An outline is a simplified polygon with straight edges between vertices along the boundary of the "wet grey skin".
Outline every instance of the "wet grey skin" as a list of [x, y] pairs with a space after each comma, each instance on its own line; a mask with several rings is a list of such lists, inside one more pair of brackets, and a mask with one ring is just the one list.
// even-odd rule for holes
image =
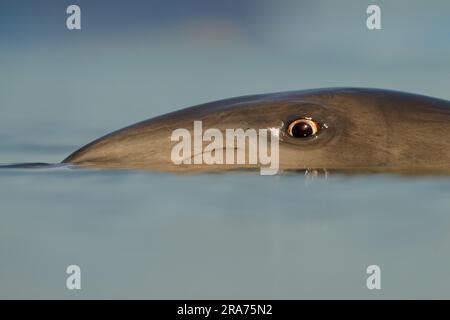
[[[378, 89], [352, 88], [333, 88], [265, 94], [240, 97], [212, 102], [184, 109], [141, 122], [111, 133], [92, 142], [70, 155], [63, 162], [83, 167], [137, 169], [176, 172], [206, 172], [256, 168], [261, 165], [220, 165], [192, 164], [174, 165], [171, 160], [171, 149], [178, 142], [171, 142], [171, 133], [178, 128], [185, 128], [193, 132], [193, 122], [200, 119], [203, 123], [203, 132], [208, 128], [218, 128], [224, 133], [225, 129], [248, 128], [260, 129], [279, 128], [279, 171], [320, 170], [347, 172], [375, 172], [424, 173], [450, 173], [450, 101], [414, 94]], [[320, 127], [318, 134], [305, 138], [297, 138], [289, 135], [287, 129], [291, 122], [303, 118], [312, 118]]]

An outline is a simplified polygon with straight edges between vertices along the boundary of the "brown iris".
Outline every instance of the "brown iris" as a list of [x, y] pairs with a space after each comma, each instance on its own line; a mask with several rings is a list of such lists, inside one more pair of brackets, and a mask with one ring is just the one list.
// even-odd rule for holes
[[319, 124], [313, 120], [309, 118], [303, 118], [295, 120], [294, 121], [290, 123], [287, 130], [289, 135], [296, 138], [304, 138], [312, 136], [317, 134], [319, 130]]

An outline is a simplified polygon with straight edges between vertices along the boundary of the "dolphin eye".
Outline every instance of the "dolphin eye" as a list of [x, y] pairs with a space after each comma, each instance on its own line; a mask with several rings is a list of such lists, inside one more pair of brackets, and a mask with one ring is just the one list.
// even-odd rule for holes
[[310, 118], [303, 118], [295, 120], [294, 121], [290, 123], [287, 130], [289, 135], [296, 138], [303, 138], [307, 137], [312, 136], [318, 133], [319, 129], [319, 124]]

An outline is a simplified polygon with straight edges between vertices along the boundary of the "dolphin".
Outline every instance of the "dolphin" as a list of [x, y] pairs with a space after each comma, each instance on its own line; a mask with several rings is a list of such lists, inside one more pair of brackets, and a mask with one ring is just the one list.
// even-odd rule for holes
[[[175, 164], [171, 156], [176, 141], [171, 140], [173, 131], [184, 127], [192, 133], [194, 121], [201, 121], [203, 128], [215, 128], [223, 132], [230, 128], [278, 129], [279, 171], [298, 171], [319, 170], [348, 172], [450, 173], [450, 101], [421, 95], [389, 90], [365, 88], [326, 88], [307, 90], [262, 94], [238, 97], [197, 105], [140, 122], [106, 135], [86, 145], [65, 158], [61, 163], [90, 168], [135, 169], [174, 172], [210, 172], [240, 169], [253, 169], [261, 167], [261, 163], [199, 164], [189, 163]], [[213, 150], [220, 153], [224, 150]]]
[[[140, 122], [108, 134], [82, 147], [57, 164], [37, 163], [23, 163], [0, 165], [0, 168], [24, 169], [70, 167], [147, 170], [170, 172], [211, 172], [246, 169], [261, 169], [263, 165], [259, 158], [257, 162], [196, 163], [195, 159], [204, 156], [206, 148], [195, 149], [186, 156], [181, 163], [173, 160], [173, 151], [178, 142], [173, 140], [173, 133], [181, 128], [195, 137], [195, 123], [201, 122], [204, 129], [211, 128], [223, 133], [232, 128], [276, 131], [277, 149], [268, 148], [270, 154], [277, 153], [277, 172], [289, 171], [318, 172], [369, 173], [373, 172], [411, 174], [450, 174], [450, 101], [421, 95], [390, 90], [366, 88], [325, 88], [318, 89], [262, 94], [238, 97], [211, 102], [183, 109]], [[232, 152], [243, 152], [246, 160], [252, 147], [231, 145]], [[213, 148], [212, 153], [227, 153], [231, 146], [226, 144], [220, 148]], [[210, 142], [201, 140], [202, 147]], [[243, 140], [252, 144], [251, 139]]]

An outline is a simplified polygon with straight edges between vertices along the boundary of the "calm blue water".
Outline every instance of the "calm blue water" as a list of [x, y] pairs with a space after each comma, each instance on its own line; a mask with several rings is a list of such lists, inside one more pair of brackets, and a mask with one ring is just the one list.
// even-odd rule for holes
[[[450, 297], [450, 177], [410, 178], [386, 175], [309, 177], [299, 174], [274, 176], [240, 173], [182, 176], [148, 172], [70, 169], [64, 167], [51, 169], [0, 169], [0, 298], [445, 298]], [[383, 30], [370, 32], [365, 28], [365, 5], [358, 1], [271, 2], [239, 1], [227, 5], [213, 2], [137, 1], [130, 7], [109, 0], [110, 15], [105, 15], [104, 1], [81, 2], [84, 28], [79, 33], [65, 30], [65, 3], [48, 1], [36, 4], [0, 0], [0, 163], [35, 161], [57, 162], [82, 145], [103, 134], [131, 123], [190, 105], [238, 95], [333, 86], [363, 86], [403, 90], [449, 99], [450, 45], [448, 37], [450, 4], [436, 0], [433, 6], [422, 1], [381, 1]], [[82, 290], [69, 291], [66, 287], [66, 267], [73, 264], [82, 267]], [[366, 267], [373, 264], [380, 265], [382, 290], [366, 289]]]

